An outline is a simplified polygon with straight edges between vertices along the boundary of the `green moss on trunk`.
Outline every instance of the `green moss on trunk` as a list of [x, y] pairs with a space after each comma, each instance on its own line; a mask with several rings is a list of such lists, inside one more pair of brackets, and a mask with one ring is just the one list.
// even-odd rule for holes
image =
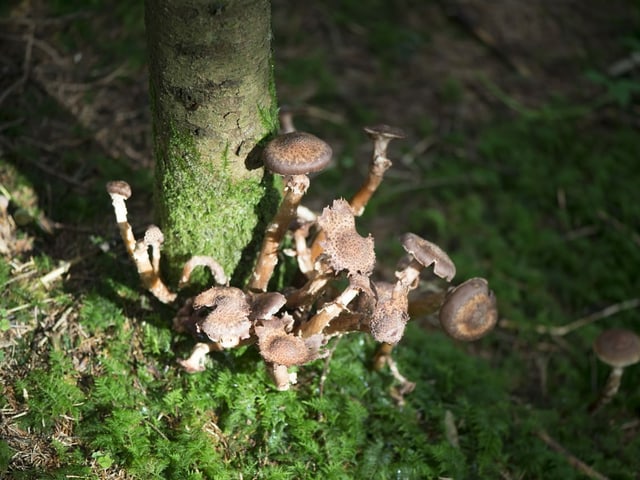
[[[242, 0], [211, 3], [201, 0], [146, 0], [146, 20], [150, 57], [150, 86], [153, 115], [156, 168], [155, 196], [156, 216], [166, 238], [164, 254], [170, 279], [174, 280], [184, 261], [194, 254], [211, 255], [219, 261], [228, 275], [235, 271], [238, 280], [246, 273], [265, 221], [272, 215], [277, 195], [256, 160], [262, 142], [276, 130], [277, 119], [270, 46], [270, 6], [267, 0]], [[247, 260], [241, 269], [236, 269], [242, 258]]]

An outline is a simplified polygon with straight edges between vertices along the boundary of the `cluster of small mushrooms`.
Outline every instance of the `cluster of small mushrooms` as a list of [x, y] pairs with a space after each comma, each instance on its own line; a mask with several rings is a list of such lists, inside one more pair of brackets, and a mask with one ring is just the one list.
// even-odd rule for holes
[[[369, 126], [364, 130], [374, 141], [374, 149], [368, 176], [361, 188], [350, 201], [336, 199], [318, 215], [300, 205], [309, 184], [308, 174], [324, 169], [331, 160], [332, 150], [326, 142], [311, 134], [294, 130], [289, 119], [282, 116], [282, 132], [265, 146], [262, 157], [266, 169], [284, 177], [284, 192], [279, 210], [266, 229], [262, 246], [252, 274], [244, 290], [229, 285], [228, 277], [214, 258], [196, 255], [185, 264], [179, 287], [187, 285], [193, 269], [204, 266], [210, 270], [216, 285], [185, 301], [172, 321], [175, 330], [193, 335], [198, 341], [189, 357], [178, 362], [186, 372], [203, 371], [207, 353], [256, 343], [278, 390], [287, 390], [297, 379], [291, 369], [327, 355], [325, 347], [331, 339], [349, 332], [367, 332], [382, 344], [376, 359], [376, 366], [388, 365], [407, 393], [414, 386], [400, 375], [390, 354], [392, 347], [402, 339], [409, 316], [409, 293], [419, 285], [421, 271], [431, 267], [435, 275], [450, 283], [456, 272], [455, 265], [444, 251], [433, 243], [413, 233], [406, 233], [400, 238], [406, 254], [398, 264], [394, 282], [372, 279], [376, 260], [373, 237], [359, 235], [355, 228], [355, 218], [361, 215], [391, 163], [387, 156], [387, 146], [391, 140], [405, 137], [401, 130], [385, 125]], [[492, 329], [497, 320], [496, 300], [485, 279], [472, 278], [454, 288], [434, 294], [443, 330], [453, 338], [465, 341], [478, 339]], [[129, 255], [134, 261], [144, 287], [163, 303], [173, 303], [178, 298], [162, 280], [160, 273], [160, 250], [164, 236], [157, 226], [149, 226], [142, 239], [136, 240], [127, 219], [126, 200], [132, 195], [129, 185], [122, 180], [107, 183], [107, 191], [111, 197], [118, 225]], [[282, 255], [294, 255], [304, 281], [279, 292], [268, 290], [271, 277]], [[282, 244], [287, 235], [291, 236], [293, 248], [282, 250]]]

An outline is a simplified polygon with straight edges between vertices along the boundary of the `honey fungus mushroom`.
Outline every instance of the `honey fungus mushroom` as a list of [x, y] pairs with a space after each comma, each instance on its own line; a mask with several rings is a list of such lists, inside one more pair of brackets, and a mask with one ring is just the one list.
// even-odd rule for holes
[[258, 339], [258, 345], [261, 355], [270, 367], [270, 372], [279, 390], [287, 390], [291, 383], [296, 383], [296, 375], [288, 372], [288, 367], [305, 364], [325, 355], [320, 351], [323, 341], [323, 336], [319, 334], [304, 339], [289, 332], [293, 324], [293, 318], [286, 314], [281, 318], [274, 317], [270, 320], [263, 321], [261, 325], [255, 327], [255, 332]]
[[284, 196], [278, 211], [266, 230], [261, 250], [248, 288], [253, 291], [266, 291], [270, 279], [277, 263], [277, 251], [289, 225], [295, 217], [297, 208], [309, 185], [309, 178], [307, 174], [319, 171], [325, 168], [331, 160], [332, 150], [328, 144], [314, 135], [304, 132], [295, 131], [277, 136], [267, 144], [263, 152], [262, 156], [265, 167], [273, 173], [283, 175], [285, 179], [285, 189]]
[[593, 348], [596, 355], [601, 361], [612, 368], [606, 383], [598, 398], [589, 407], [589, 412], [594, 413], [601, 407], [608, 403], [615, 396], [619, 389], [624, 369], [636, 363], [640, 362], [640, 337], [632, 331], [625, 329], [617, 328], [614, 328], [603, 331], [594, 341]]
[[434, 274], [448, 282], [452, 280], [456, 273], [456, 269], [455, 265], [448, 255], [437, 245], [413, 233], [406, 233], [401, 238], [401, 243], [409, 258], [408, 265], [395, 274], [399, 281], [405, 288], [410, 289], [414, 287], [422, 270], [432, 265]]
[[465, 341], [471, 341], [479, 339], [491, 330], [497, 322], [497, 313], [496, 298], [488, 286], [488, 282], [482, 278], [476, 277], [468, 280], [457, 286], [448, 293], [440, 310], [439, 319], [443, 330], [454, 339]]
[[245, 294], [242, 290], [232, 287], [213, 287], [196, 296], [193, 302], [194, 314], [200, 318], [196, 323], [196, 331], [205, 335], [211, 341], [216, 343], [223, 348], [232, 348], [238, 346], [242, 340], [249, 338], [252, 324], [249, 318], [250, 306]]

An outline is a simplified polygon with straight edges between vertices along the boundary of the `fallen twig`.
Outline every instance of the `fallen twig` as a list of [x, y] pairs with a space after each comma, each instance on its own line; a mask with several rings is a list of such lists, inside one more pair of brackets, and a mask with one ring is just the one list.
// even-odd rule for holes
[[594, 322], [613, 315], [622, 311], [636, 308], [640, 306], [640, 298], [635, 298], [611, 305], [601, 310], [569, 323], [561, 326], [550, 327], [541, 325], [536, 327], [536, 332], [542, 334], [549, 334], [553, 336], [563, 336], [577, 329]]
[[599, 480], [608, 480], [608, 477], [604, 476], [582, 461], [572, 454], [553, 438], [544, 430], [539, 430], [534, 434], [553, 450], [565, 457], [569, 464], [580, 472], [591, 478]]

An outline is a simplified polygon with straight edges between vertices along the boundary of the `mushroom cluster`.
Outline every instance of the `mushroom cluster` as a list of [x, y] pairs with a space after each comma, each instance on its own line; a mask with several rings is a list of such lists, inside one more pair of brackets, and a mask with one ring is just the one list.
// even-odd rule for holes
[[[331, 338], [350, 332], [365, 332], [381, 343], [376, 366], [388, 364], [392, 373], [401, 381], [404, 393], [410, 391], [413, 384], [400, 375], [391, 356], [392, 347], [401, 340], [410, 317], [410, 292], [416, 288], [424, 271], [428, 270], [448, 284], [456, 274], [455, 264], [439, 246], [413, 233], [407, 233], [399, 239], [406, 253], [399, 261], [393, 282], [373, 277], [376, 263], [373, 237], [360, 235], [355, 228], [356, 218], [361, 215], [392, 163], [386, 154], [389, 141], [406, 136], [400, 129], [384, 125], [366, 127], [365, 132], [373, 141], [373, 153], [367, 178], [351, 200], [336, 199], [318, 215], [301, 206], [301, 201], [309, 186], [309, 173], [322, 171], [330, 162], [333, 150], [326, 142], [309, 133], [295, 131], [288, 115], [283, 131], [265, 146], [262, 157], [266, 170], [284, 177], [284, 193], [280, 208], [266, 229], [262, 246], [252, 273], [244, 289], [229, 285], [228, 277], [215, 259], [200, 255], [193, 257], [185, 264], [178, 288], [188, 285], [191, 272], [201, 265], [210, 270], [216, 284], [195, 296], [182, 301], [173, 320], [174, 330], [192, 335], [198, 341], [190, 356], [178, 362], [187, 373], [203, 371], [207, 353], [255, 343], [268, 367], [278, 390], [287, 390], [297, 379], [292, 367], [303, 365], [326, 355], [324, 348]], [[464, 341], [476, 340], [492, 329], [498, 319], [495, 298], [484, 279], [474, 278], [448, 291], [444, 284], [435, 306], [440, 308], [440, 319], [443, 330], [453, 338]], [[142, 239], [136, 240], [128, 220], [125, 202], [131, 195], [131, 187], [124, 180], [107, 183], [107, 191], [111, 197], [119, 229], [129, 255], [135, 263], [144, 287], [163, 303], [175, 303], [179, 297], [167, 287], [160, 275], [160, 250], [164, 239], [159, 227], [150, 226]], [[279, 292], [270, 291], [270, 281], [279, 261], [285, 253], [296, 256], [302, 281]], [[284, 252], [282, 246], [287, 235], [291, 235], [293, 248]]]

